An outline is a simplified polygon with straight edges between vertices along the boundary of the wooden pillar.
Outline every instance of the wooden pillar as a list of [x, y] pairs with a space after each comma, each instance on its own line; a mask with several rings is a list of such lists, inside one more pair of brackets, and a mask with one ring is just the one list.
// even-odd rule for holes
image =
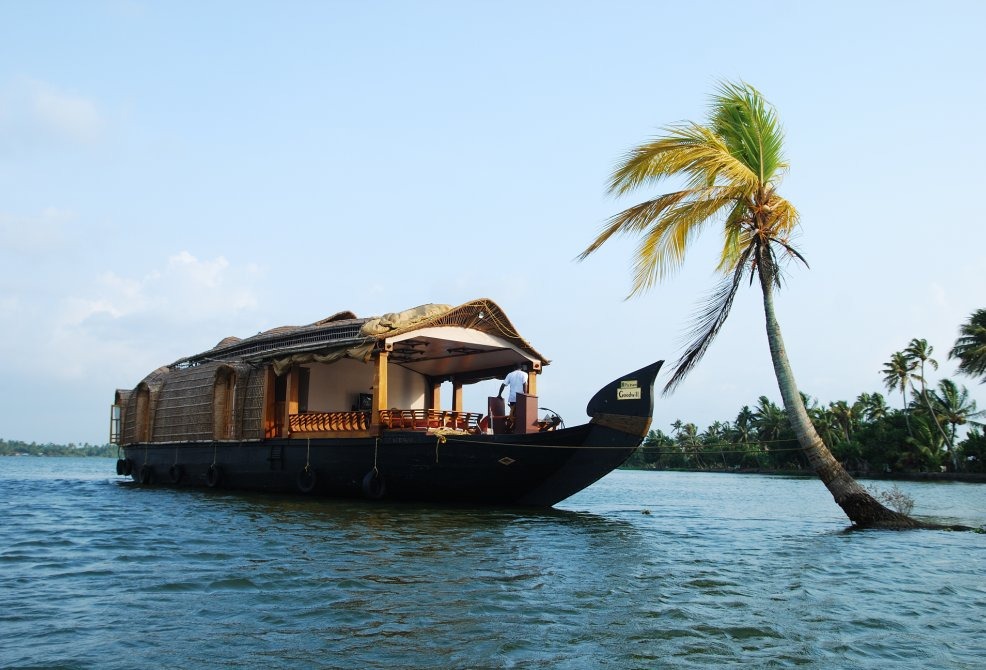
[[463, 383], [458, 381], [453, 381], [453, 391], [452, 410], [459, 412], [463, 411]]
[[431, 405], [427, 408], [436, 410], [441, 409], [441, 381], [431, 383]]
[[531, 369], [528, 373], [528, 394], [533, 396], [537, 396], [537, 379], [538, 373]]
[[374, 375], [371, 425], [375, 428], [379, 429], [380, 423], [380, 409], [388, 409], [388, 366], [389, 352], [382, 350], [376, 353], [376, 365]]
[[276, 400], [276, 377], [272, 366], [267, 366], [266, 373], [264, 391], [264, 434], [265, 438], [279, 437], [278, 428], [280, 424], [278, 420], [276, 409], [277, 405]]
[[299, 385], [300, 373], [297, 365], [293, 365], [287, 373], [286, 394], [284, 409], [284, 415], [282, 418], [282, 423], [285, 435], [290, 435], [290, 415], [299, 413]]

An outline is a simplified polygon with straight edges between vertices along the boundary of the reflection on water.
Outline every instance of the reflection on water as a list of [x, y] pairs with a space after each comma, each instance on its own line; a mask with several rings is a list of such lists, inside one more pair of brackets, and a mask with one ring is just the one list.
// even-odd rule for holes
[[[0, 667], [238, 667], [595, 668], [703, 667], [722, 665], [841, 667], [978, 667], [986, 653], [981, 620], [986, 602], [986, 535], [924, 531], [843, 533], [847, 521], [816, 480], [730, 475], [617, 472], [551, 511], [376, 504], [243, 494], [142, 489], [112, 475], [112, 460], [0, 458], [0, 638]], [[915, 513], [971, 525], [986, 525], [986, 486], [898, 483], [919, 502]]]

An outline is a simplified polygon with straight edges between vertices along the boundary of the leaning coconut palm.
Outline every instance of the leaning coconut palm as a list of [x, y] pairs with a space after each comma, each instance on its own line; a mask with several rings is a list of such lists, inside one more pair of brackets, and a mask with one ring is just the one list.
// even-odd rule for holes
[[949, 354], [949, 358], [957, 358], [960, 362], [958, 368], [959, 372], [974, 377], [980, 377], [980, 383], [986, 383], [986, 309], [981, 309], [974, 312], [970, 317], [968, 322], [960, 327], [960, 335]]
[[643, 293], [681, 266], [689, 242], [706, 227], [722, 224], [723, 245], [717, 270], [725, 277], [696, 316], [693, 340], [679, 360], [664, 392], [672, 391], [698, 363], [727, 318], [735, 296], [744, 279], [758, 282], [762, 292], [767, 334], [774, 370], [788, 417], [808, 461], [855, 526], [917, 527], [918, 522], [883, 506], [858, 484], [832, 455], [811, 424], [788, 361], [774, 307], [774, 289], [781, 286], [781, 261], [786, 258], [805, 261], [789, 240], [800, 218], [794, 206], [777, 193], [777, 182], [787, 167], [782, 155], [783, 135], [775, 112], [758, 91], [749, 85], [723, 82], [713, 98], [708, 124], [687, 123], [665, 127], [665, 135], [632, 150], [612, 173], [608, 192], [620, 196], [670, 177], [684, 177], [684, 188], [637, 204], [613, 216], [578, 259], [583, 260], [615, 235], [640, 235], [642, 239], [635, 255], [631, 296]]

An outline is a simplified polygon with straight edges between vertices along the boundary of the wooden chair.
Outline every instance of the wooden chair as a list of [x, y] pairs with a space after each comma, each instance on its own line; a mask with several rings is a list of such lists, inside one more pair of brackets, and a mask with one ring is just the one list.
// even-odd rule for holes
[[488, 406], [490, 421], [494, 434], [503, 434], [510, 433], [508, 422], [509, 416], [506, 411], [506, 403], [502, 397], [488, 397]]

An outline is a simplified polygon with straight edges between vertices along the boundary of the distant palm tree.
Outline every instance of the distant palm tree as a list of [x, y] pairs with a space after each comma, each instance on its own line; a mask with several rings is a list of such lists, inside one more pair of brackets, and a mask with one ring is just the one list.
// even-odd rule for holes
[[789, 426], [789, 421], [784, 411], [765, 396], [760, 396], [753, 416], [753, 420], [757, 433], [758, 440], [764, 443], [773, 443], [779, 441], [785, 428]]
[[854, 429], [858, 422], [858, 417], [857, 413], [853, 411], [853, 407], [843, 400], [830, 403], [828, 411], [834, 419], [841, 432], [841, 436], [847, 443], [851, 441]]
[[950, 452], [953, 447], [953, 443], [942, 427], [932, 407], [928, 396], [925, 369], [926, 364], [931, 366], [937, 371], [939, 363], [931, 356], [933, 349], [925, 339], [913, 338], [904, 352], [905, 357], [916, 364], [920, 370], [919, 374], [913, 375], [913, 379], [919, 381], [921, 386], [920, 396], [931, 415], [934, 423], [940, 433], [947, 443]]
[[918, 523], [879, 504], [835, 459], [813, 427], [805, 409], [785, 349], [774, 306], [774, 289], [781, 287], [781, 259], [805, 260], [789, 241], [798, 224], [799, 214], [793, 205], [777, 193], [777, 185], [787, 166], [782, 154], [783, 134], [774, 110], [758, 91], [748, 84], [722, 83], [714, 96], [708, 124], [685, 123], [665, 128], [667, 134], [632, 150], [616, 168], [610, 179], [609, 192], [619, 196], [670, 177], [684, 177], [684, 188], [642, 202], [616, 214], [578, 258], [584, 259], [615, 235], [632, 234], [642, 238], [635, 255], [631, 297], [647, 290], [682, 265], [689, 242], [701, 231], [717, 222], [722, 226], [723, 244], [717, 270], [724, 276], [697, 316], [693, 341], [680, 358], [665, 391], [672, 391], [700, 360], [728, 317], [735, 295], [745, 279], [756, 280], [761, 288], [768, 341], [774, 370], [785, 407], [798, 440], [816, 473], [854, 525], [912, 527]]
[[879, 392], [869, 393], [864, 392], [859, 395], [854, 403], [854, 407], [858, 406], [860, 415], [865, 422], [872, 423], [884, 419], [888, 414], [888, 409], [884, 397]]
[[725, 441], [731, 428], [728, 422], [723, 422], [716, 420], [699, 436], [706, 447], [717, 447], [725, 468], [728, 464], [722, 446]]
[[968, 391], [964, 386], [959, 387], [951, 379], [944, 379], [939, 382], [938, 390], [931, 392], [933, 411], [939, 413], [945, 421], [951, 425], [951, 440], [947, 442], [951, 462], [954, 470], [958, 470], [957, 454], [952, 447], [959, 426], [967, 424], [982, 425], [977, 419], [986, 416], [986, 410], [977, 410], [976, 402], [969, 397]]
[[960, 362], [958, 368], [959, 372], [974, 377], [980, 377], [980, 383], [986, 383], [986, 309], [981, 309], [974, 312], [970, 317], [968, 322], [960, 327], [960, 335], [949, 354], [949, 358], [957, 358]]
[[736, 418], [733, 423], [733, 441], [742, 444], [748, 444], [750, 441], [750, 433], [754, 419], [754, 413], [748, 406], [744, 405], [738, 413]]
[[895, 352], [884, 366], [882, 371], [884, 384], [888, 391], [900, 390], [902, 398], [905, 420], [909, 435], [913, 435], [910, 424], [907, 397], [907, 390], [911, 385], [917, 365], [916, 361], [909, 359], [904, 352]]
[[699, 434], [697, 425], [693, 423], [683, 423], [679, 420], [673, 424], [675, 431], [675, 438], [679, 447], [688, 460], [692, 463], [694, 467], [704, 468], [705, 466], [701, 453], [702, 451], [702, 444]]
[[942, 445], [945, 444], [941, 435], [924, 416], [917, 415], [914, 422], [914, 434], [905, 438], [905, 443], [912, 449], [901, 451], [899, 462], [894, 466], [910, 470], [917, 470], [927, 467], [938, 468], [942, 457]]

